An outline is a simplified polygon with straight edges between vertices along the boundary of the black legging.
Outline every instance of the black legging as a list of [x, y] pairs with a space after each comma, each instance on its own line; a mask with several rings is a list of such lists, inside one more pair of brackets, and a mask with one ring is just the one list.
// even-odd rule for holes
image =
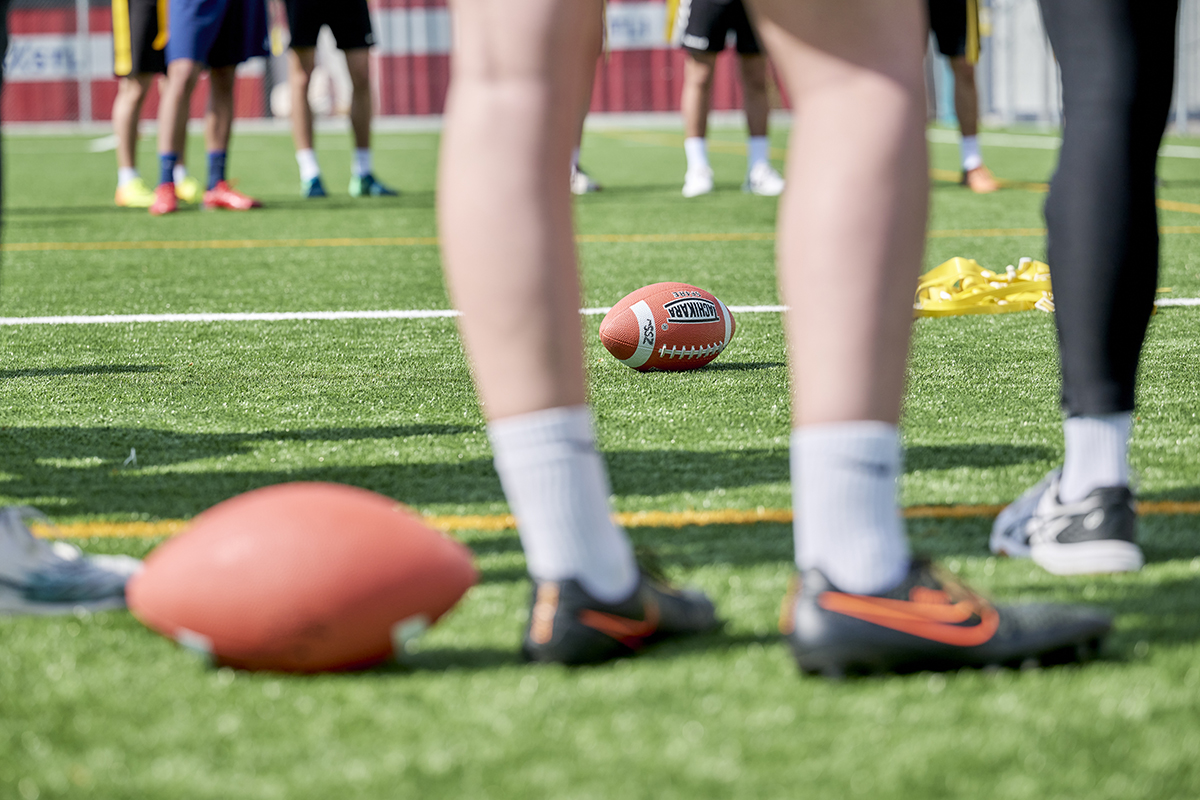
[[1063, 381], [1063, 405], [1068, 415], [1101, 414], [1133, 410], [1137, 364], [1155, 296], [1159, 258], [1155, 182], [1157, 152], [1167, 120], [1172, 93], [1178, 0], [1040, 0], [1044, 23], [1061, 69], [1065, 123], [1060, 158], [1045, 207]]

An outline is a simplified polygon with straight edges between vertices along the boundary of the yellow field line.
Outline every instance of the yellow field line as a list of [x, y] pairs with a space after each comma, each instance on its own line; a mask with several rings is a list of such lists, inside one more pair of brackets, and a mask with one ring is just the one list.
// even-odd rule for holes
[[1165, 210], [1196, 214], [1200, 214], [1200, 204], [1189, 203], [1169, 200], [1160, 199], [1156, 201], [1158, 207]]
[[[653, 527], [664, 528], [716, 525], [743, 525], [763, 522], [788, 523], [792, 521], [791, 509], [761, 507], [753, 510], [726, 509], [707, 511], [666, 512], [662, 511], [625, 512], [614, 515], [618, 523], [627, 528]], [[175, 535], [188, 527], [190, 521], [176, 519], [153, 522], [92, 522], [70, 523], [54, 527], [34, 525], [34, 532], [41, 536], [56, 535], [77, 538], [105, 537], [122, 538], [144, 538]], [[515, 529], [515, 518], [511, 515], [434, 515], [423, 518], [429, 525], [444, 531], [474, 530], [495, 531]], [[911, 506], [902, 510], [907, 519], [950, 519], [995, 517], [1004, 505], [976, 504]], [[1139, 502], [1138, 507], [1140, 515], [1200, 515], [1200, 502], [1192, 501]]]
[[[437, 237], [339, 237], [333, 238], [279, 239], [189, 240], [46, 242], [9, 242], [0, 247], [5, 252], [106, 251], [139, 250], [205, 250], [289, 248], [380, 247], [404, 247], [435, 246], [440, 243]], [[623, 234], [583, 234], [576, 236], [577, 243], [668, 243], [746, 241], [774, 241], [774, 232], [732, 232], [724, 233]], [[1031, 237], [1045, 236], [1045, 228], [933, 229], [926, 234], [930, 238]], [[1157, 207], [1169, 211], [1200, 214], [1200, 204], [1158, 199]], [[1200, 234], [1200, 226], [1164, 226], [1159, 229], [1162, 234]], [[930, 170], [937, 178], [956, 181], [957, 173], [943, 170]], [[1036, 191], [1044, 190], [1045, 184], [1025, 184], [1009, 183], [1008, 186]]]

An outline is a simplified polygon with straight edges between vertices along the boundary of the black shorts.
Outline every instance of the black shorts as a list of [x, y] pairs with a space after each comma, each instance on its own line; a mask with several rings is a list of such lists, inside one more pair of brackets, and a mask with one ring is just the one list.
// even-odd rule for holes
[[977, 60], [978, 52], [977, 0], [927, 0], [930, 26], [937, 42], [938, 51], [948, 57], [968, 56], [973, 63]]
[[290, 48], [311, 48], [316, 46], [319, 31], [322, 25], [329, 25], [338, 46], [342, 51], [369, 47], [375, 43], [367, 0], [285, 0], [291, 39]]
[[160, 32], [159, 24], [160, 16], [165, 22], [167, 0], [112, 0], [112, 19], [114, 63], [114, 74], [120, 77], [166, 72], [165, 49], [167, 35], [166, 29]]
[[757, 55], [763, 50], [741, 0], [680, 0], [676, 21], [676, 30], [682, 28], [681, 45], [686, 49], [698, 52], [718, 53], [725, 49], [728, 31], [735, 32], [737, 53], [744, 55]]

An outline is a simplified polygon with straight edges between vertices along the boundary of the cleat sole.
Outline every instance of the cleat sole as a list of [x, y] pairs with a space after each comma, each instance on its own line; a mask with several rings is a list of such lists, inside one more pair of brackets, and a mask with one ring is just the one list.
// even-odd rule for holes
[[1137, 571], [1144, 565], [1144, 555], [1136, 543], [1116, 539], [1072, 543], [1068, 544], [1048, 543], [1035, 544], [1031, 549], [1033, 561], [1052, 574], [1069, 575], [1102, 574]]

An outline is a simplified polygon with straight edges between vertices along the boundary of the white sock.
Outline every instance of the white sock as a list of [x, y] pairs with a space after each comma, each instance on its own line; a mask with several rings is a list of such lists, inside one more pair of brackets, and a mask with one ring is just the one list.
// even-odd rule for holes
[[1129, 480], [1128, 445], [1132, 416], [1132, 412], [1120, 412], [1111, 414], [1068, 417], [1064, 423], [1066, 453], [1059, 490], [1059, 499], [1063, 504], [1080, 501], [1096, 488], [1128, 485]]
[[580, 161], [581, 152], [581, 148], [577, 146], [573, 149], [571, 159], [571, 164], [573, 168], [578, 169]]
[[983, 165], [983, 161], [980, 150], [977, 136], [963, 136], [960, 145], [961, 151], [963, 170], [969, 171]]
[[495, 421], [487, 425], [497, 469], [507, 498], [517, 520], [530, 574], [537, 580], [577, 579], [591, 595], [606, 603], [628, 598], [638, 584], [639, 572], [629, 540], [622, 529], [612, 521], [609, 503], [610, 489], [604, 462], [596, 449], [589, 406], [576, 406], [539, 411]]
[[173, 169], [173, 179], [175, 183], [180, 183], [187, 178], [188, 174], [186, 165], [176, 164]]
[[372, 158], [370, 148], [356, 148], [354, 152], [352, 167], [352, 174], [357, 177], [362, 177], [372, 173]]
[[138, 169], [131, 167], [119, 167], [118, 172], [118, 188], [123, 187], [129, 183], [137, 179], [139, 176]]
[[321, 172], [314, 150], [311, 148], [307, 148], [296, 151], [296, 160], [299, 168], [301, 181], [306, 182], [319, 177]]
[[893, 589], [906, 576], [910, 559], [904, 528], [897, 504], [897, 479], [902, 465], [898, 427], [874, 420], [806, 426], [794, 429], [791, 438], [791, 461], [796, 562], [799, 569], [818, 568], [841, 590], [875, 595]]
[[747, 152], [748, 156], [748, 162], [747, 171], [749, 172], [756, 164], [769, 161], [769, 141], [767, 136], [751, 136], [748, 140]]
[[709, 167], [709, 162], [707, 156], [706, 138], [702, 137], [689, 137], [684, 139], [684, 146], [687, 163], [687, 172], [704, 170]]

